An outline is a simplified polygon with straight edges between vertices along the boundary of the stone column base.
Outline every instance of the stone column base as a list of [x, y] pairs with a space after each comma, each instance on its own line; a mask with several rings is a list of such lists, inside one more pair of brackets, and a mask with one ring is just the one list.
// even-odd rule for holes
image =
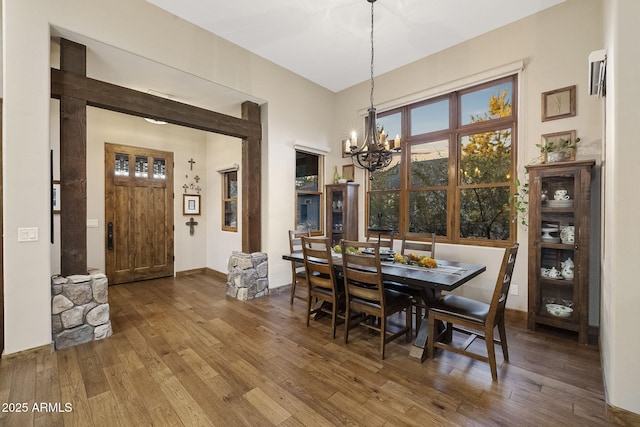
[[227, 286], [227, 295], [243, 301], [268, 295], [269, 291], [268, 272], [268, 258], [267, 254], [258, 252], [250, 254], [236, 251], [234, 251], [230, 257], [228, 263]]

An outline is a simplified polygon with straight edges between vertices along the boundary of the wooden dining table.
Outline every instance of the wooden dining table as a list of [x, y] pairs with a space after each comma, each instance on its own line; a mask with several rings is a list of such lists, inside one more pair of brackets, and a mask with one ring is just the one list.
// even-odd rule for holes
[[[430, 308], [440, 296], [443, 291], [451, 291], [463, 285], [486, 270], [486, 266], [477, 264], [437, 259], [438, 268], [428, 268], [397, 263], [390, 259], [384, 261], [384, 257], [381, 264], [383, 280], [413, 289], [418, 290], [425, 305]], [[410, 357], [421, 362], [427, 358], [427, 350], [426, 346], [428, 329], [427, 315], [426, 313], [410, 352]], [[304, 262], [301, 250], [281, 256], [284, 260]], [[342, 254], [335, 254], [333, 258], [333, 265], [342, 278]]]

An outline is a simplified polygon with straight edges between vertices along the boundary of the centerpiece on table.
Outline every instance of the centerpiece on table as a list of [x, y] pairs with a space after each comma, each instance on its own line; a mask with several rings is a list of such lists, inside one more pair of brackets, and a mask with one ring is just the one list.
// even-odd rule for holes
[[394, 260], [399, 263], [407, 265], [413, 265], [428, 268], [437, 268], [437, 264], [436, 260], [430, 257], [426, 256], [421, 256], [414, 253], [410, 253], [406, 255], [398, 254], [394, 254]]

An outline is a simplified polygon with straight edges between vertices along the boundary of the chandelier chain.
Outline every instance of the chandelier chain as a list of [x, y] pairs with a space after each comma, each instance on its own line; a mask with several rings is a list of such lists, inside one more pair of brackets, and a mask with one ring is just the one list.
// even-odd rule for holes
[[375, 87], [374, 80], [374, 3], [375, 0], [371, 2], [371, 31], [370, 35], [371, 49], [370, 77], [371, 81], [370, 102], [371, 107], [375, 106], [374, 105], [374, 85]]

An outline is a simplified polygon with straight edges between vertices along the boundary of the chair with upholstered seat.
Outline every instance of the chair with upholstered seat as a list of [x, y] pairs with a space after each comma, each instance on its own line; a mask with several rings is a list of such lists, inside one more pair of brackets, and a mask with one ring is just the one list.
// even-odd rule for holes
[[[359, 324], [380, 333], [380, 357], [384, 360], [386, 344], [404, 334], [409, 341], [412, 333], [411, 310], [411, 296], [397, 291], [386, 289], [383, 282], [380, 255], [380, 248], [378, 242], [366, 242], [348, 241], [342, 240], [342, 248], [354, 247], [355, 253], [343, 251], [343, 270], [346, 302], [345, 307], [345, 343], [348, 343], [349, 331]], [[396, 331], [391, 331], [388, 327], [388, 316], [405, 311], [405, 325]]]
[[394, 242], [394, 235], [385, 233], [378, 233], [370, 232], [367, 236], [367, 242], [378, 242], [381, 248], [386, 248], [392, 250]]
[[[298, 285], [306, 285], [306, 275], [304, 263], [302, 262], [291, 261], [292, 278], [290, 300], [290, 304], [293, 304], [294, 298], [304, 300], [307, 298], [296, 294], [296, 289]], [[304, 236], [308, 237], [312, 234], [307, 230], [289, 230], [290, 253], [298, 252], [302, 252], [302, 243], [301, 238]]]
[[309, 326], [311, 315], [323, 311], [328, 311], [328, 305], [331, 304], [331, 318], [332, 338], [335, 340], [337, 319], [344, 306], [344, 296], [343, 287], [339, 285], [335, 279], [334, 267], [332, 262], [331, 241], [329, 238], [322, 238], [302, 237], [302, 246], [308, 289], [306, 325]]
[[[493, 381], [497, 381], [497, 371], [495, 349], [495, 344], [501, 344], [504, 360], [509, 361], [504, 318], [505, 309], [518, 249], [518, 243], [505, 250], [501, 267], [491, 300], [487, 303], [464, 297], [450, 294], [440, 297], [434, 306], [429, 308], [428, 356], [432, 358], [436, 347], [464, 355], [485, 362], [489, 363]], [[485, 339], [487, 355], [479, 354], [467, 350], [475, 338]], [[469, 339], [459, 348], [452, 343], [453, 330], [469, 335]], [[439, 322], [443, 322], [447, 325], [443, 333], [444, 341], [438, 341], [436, 327]], [[494, 339], [494, 330], [497, 326], [500, 339]]]
[[[435, 233], [428, 234], [424, 233], [405, 233], [402, 238], [401, 249], [401, 254], [406, 255], [410, 253], [417, 253], [419, 255], [425, 255], [435, 259], [436, 235]], [[427, 308], [423, 301], [419, 290], [408, 288], [407, 286], [388, 281], [386, 284], [388, 288], [395, 289], [412, 295], [415, 318], [415, 329], [417, 332], [420, 328], [423, 316]]]

